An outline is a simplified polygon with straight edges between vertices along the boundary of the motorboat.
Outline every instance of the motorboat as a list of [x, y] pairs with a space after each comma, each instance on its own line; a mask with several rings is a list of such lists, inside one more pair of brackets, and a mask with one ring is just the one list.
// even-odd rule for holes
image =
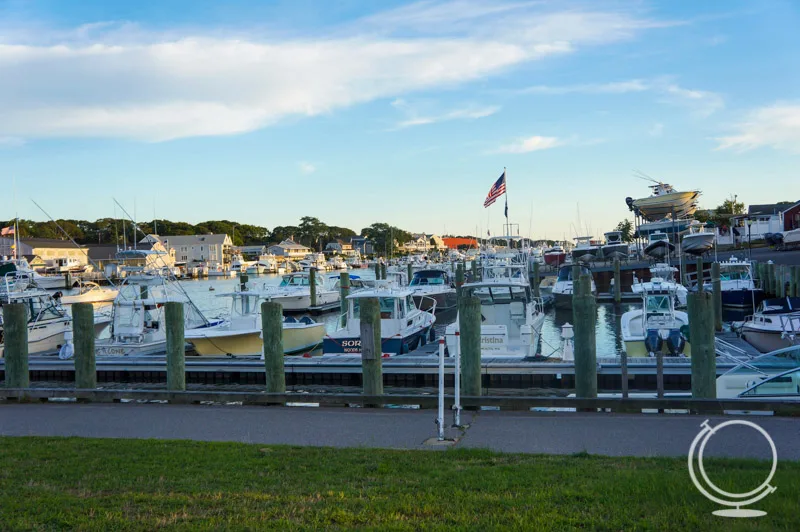
[[[185, 332], [185, 340], [193, 345], [197, 354], [205, 356], [226, 356], [263, 355], [262, 325], [260, 307], [263, 296], [260, 292], [244, 290], [218, 294], [217, 297], [230, 298], [231, 306], [229, 318], [214, 326], [192, 329]], [[282, 327], [282, 339], [284, 354], [288, 355], [313, 351], [321, 345], [325, 330], [325, 325], [306, 316], [299, 319], [289, 316], [284, 319]]]
[[563, 247], [559, 245], [556, 245], [549, 249], [544, 252], [544, 262], [548, 265], [557, 267], [565, 263], [567, 254]]
[[255, 274], [257, 275], [267, 273], [277, 273], [279, 268], [277, 258], [272, 254], [261, 254], [259, 258], [248, 266], [246, 272], [249, 274]]
[[765, 238], [770, 244], [775, 246], [776, 250], [783, 251], [796, 248], [800, 245], [800, 228], [787, 231], [773, 233], [768, 240], [765, 234]]
[[415, 303], [420, 310], [427, 310], [435, 303], [436, 311], [443, 311], [452, 309], [457, 306], [457, 296], [454, 281], [446, 270], [440, 269], [425, 269], [414, 272], [408, 287], [413, 290]]
[[686, 339], [683, 332], [689, 323], [687, 313], [675, 310], [674, 304], [676, 296], [673, 286], [653, 282], [650, 289], [642, 292], [642, 307], [624, 313], [621, 318], [621, 329], [625, 352], [630, 357], [639, 357], [654, 356], [659, 353], [671, 356], [690, 356], [691, 352], [690, 344]]
[[629, 254], [629, 244], [623, 241], [623, 235], [621, 231], [611, 231], [604, 234], [606, 242], [601, 248], [605, 258], [612, 259], [616, 258], [623, 259], [628, 258]]
[[[766, 297], [763, 290], [756, 287], [752, 273], [752, 264], [748, 261], [739, 259], [734, 256], [727, 260], [719, 263], [720, 271], [720, 277], [721, 297], [723, 306], [754, 309]], [[703, 284], [704, 291], [713, 291], [713, 285], [710, 281]]]
[[239, 272], [238, 270], [234, 270], [227, 268], [221, 263], [208, 263], [203, 268], [207, 277], [235, 277]]
[[[0, 262], [0, 271], [18, 271], [27, 274], [28, 278], [32, 280], [38, 288], [48, 290], [65, 289], [67, 280], [66, 275], [52, 275], [54, 274], [43, 275], [33, 270], [25, 257], [13, 258], [4, 257]], [[12, 265], [14, 269], [12, 270], [6, 265]], [[2, 270], [3, 266], [7, 266], [7, 270]]]
[[[480, 298], [481, 305], [481, 357], [533, 357], [537, 352], [544, 316], [542, 299], [532, 296], [531, 289], [526, 280], [516, 276], [512, 270], [511, 275], [499, 276], [485, 276], [481, 281], [462, 285], [462, 293]], [[460, 325], [457, 317], [455, 322], [447, 327], [445, 333], [448, 352], [452, 357], [459, 339]]]
[[119, 294], [112, 304], [111, 334], [109, 338], [95, 340], [97, 356], [135, 356], [161, 354], [166, 350], [165, 304], [169, 302], [184, 302], [185, 334], [196, 328], [212, 327], [220, 324], [223, 320], [209, 320], [197, 308], [186, 295], [178, 283], [156, 271], [146, 271], [140, 267], [127, 267], [125, 279], [119, 288]]
[[353, 268], [357, 269], [363, 267], [363, 262], [364, 262], [360, 253], [358, 250], [354, 250], [353, 254], [346, 260], [346, 262], [349, 268], [353, 269]]
[[72, 257], [60, 257], [62, 258], [57, 258], [46, 261], [47, 269], [49, 271], [55, 272], [60, 274], [84, 271], [86, 265], [76, 258]]
[[669, 234], [678, 234], [687, 231], [696, 221], [692, 219], [685, 218], [673, 220], [670, 216], [660, 220], [640, 224], [634, 236], [643, 237], [648, 237], [651, 233], [659, 232]]
[[325, 257], [323, 253], [313, 253], [308, 255], [302, 260], [298, 263], [304, 271], [308, 271], [312, 268], [322, 272], [327, 271], [329, 267]]
[[685, 234], [682, 238], [681, 247], [684, 253], [698, 256], [702, 255], [713, 248], [715, 240], [715, 233], [711, 232], [707, 232], [696, 226], [692, 226], [689, 233]]
[[667, 233], [655, 232], [648, 235], [648, 244], [644, 250], [645, 254], [658, 259], [662, 259], [675, 252], [675, 246], [670, 242]]
[[[552, 288], [552, 293], [554, 300], [554, 304], [556, 308], [567, 309], [572, 309], [573, 285], [573, 265], [565, 265], [560, 268], [558, 274], [556, 281]], [[581, 275], [592, 275], [590, 270], [586, 266], [580, 265]], [[592, 294], [596, 295], [597, 291], [593, 277], [590, 285]]]
[[241, 254], [234, 254], [231, 258], [230, 266], [230, 270], [239, 273], [246, 273], [248, 268], [255, 263], [250, 261], [246, 261]]
[[598, 257], [601, 246], [590, 236], [583, 236], [581, 237], [575, 237], [576, 245], [571, 252], [572, 256], [573, 262], [580, 261], [591, 261]]
[[674, 303], [676, 307], [687, 307], [688, 289], [674, 280], [678, 269], [666, 263], [657, 263], [649, 269], [651, 276], [650, 281], [641, 281], [634, 276], [632, 287], [632, 293], [643, 295], [646, 292], [654, 290], [656, 286], [663, 287], [674, 293], [676, 299]]
[[348, 266], [345, 260], [340, 256], [336, 255], [332, 257], [327, 261], [327, 268], [330, 270], [344, 270], [344, 271], [348, 270]]
[[377, 298], [380, 304], [380, 317], [382, 341], [380, 347], [382, 354], [395, 355], [406, 354], [434, 339], [433, 326], [435, 322], [435, 302], [431, 303], [428, 310], [419, 310], [414, 301], [414, 292], [408, 288], [379, 287], [374, 289], [367, 289], [352, 294], [346, 298], [346, 312], [341, 316], [338, 328], [323, 338], [323, 355], [342, 354], [361, 354], [360, 311], [361, 304], [365, 298]]
[[737, 398], [752, 400], [780, 401], [793, 400], [795, 401], [800, 400], [800, 367], [798, 367], [767, 378], [753, 385], [739, 394]]
[[[285, 312], [308, 312], [312, 308], [311, 293], [311, 275], [307, 272], [297, 272], [283, 275], [278, 286], [264, 285], [263, 291], [264, 297], [268, 298], [273, 301], [281, 303]], [[316, 307], [325, 307], [340, 303], [340, 292], [329, 284], [326, 286], [324, 275], [315, 275]]]
[[63, 295], [60, 291], [53, 294], [55, 298], [60, 300], [61, 304], [66, 305], [71, 305], [77, 303], [106, 303], [111, 302], [116, 298], [119, 293], [118, 288], [104, 287], [97, 284], [98, 283], [82, 281], [78, 285], [77, 289], [79, 293]]
[[793, 346], [772, 351], [749, 360], [742, 361], [735, 366], [718, 377], [716, 381], [717, 397], [721, 399], [737, 397], [759, 383], [777, 375], [781, 375], [788, 371], [800, 368], [800, 346]]
[[660, 182], [650, 186], [652, 192], [651, 196], [634, 200], [630, 198], [626, 199], [626, 203], [639, 211], [648, 220], [654, 221], [673, 214], [677, 217], [687, 217], [695, 213], [697, 200], [701, 194], [698, 190], [692, 190], [683, 192], [675, 190], [671, 185]]
[[743, 338], [761, 352], [765, 353], [795, 345], [800, 339], [800, 297], [786, 297], [762, 300], [753, 316], [747, 316], [741, 326], [740, 333]]
[[[72, 318], [50, 293], [37, 286], [29, 273], [13, 270], [6, 266], [3, 275], [0, 279], [0, 306], [15, 303], [23, 303], [28, 309], [28, 350], [30, 355], [57, 354], [61, 348], [69, 343], [69, 338], [72, 333]], [[95, 316], [95, 334], [99, 334], [109, 325], [109, 320], [102, 316]], [[0, 357], [4, 356], [3, 328], [2, 313], [0, 313]]]

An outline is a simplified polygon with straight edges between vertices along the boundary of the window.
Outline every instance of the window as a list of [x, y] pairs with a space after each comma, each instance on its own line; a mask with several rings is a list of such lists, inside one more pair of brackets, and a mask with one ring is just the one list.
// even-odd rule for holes
[[[396, 298], [379, 298], [381, 319], [394, 319], [396, 316], [395, 306]], [[351, 299], [351, 306], [352, 310], [351, 317], [353, 319], [359, 319], [360, 315], [360, 298]]]

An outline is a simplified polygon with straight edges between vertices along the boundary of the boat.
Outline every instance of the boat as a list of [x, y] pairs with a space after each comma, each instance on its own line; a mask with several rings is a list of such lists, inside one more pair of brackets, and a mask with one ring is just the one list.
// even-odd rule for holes
[[798, 367], [767, 378], [754, 384], [750, 387], [737, 395], [737, 398], [752, 400], [781, 401], [793, 400], [795, 401], [800, 400], [800, 367]]
[[[281, 303], [285, 312], [308, 312], [312, 307], [310, 277], [309, 272], [296, 272], [282, 276], [280, 284], [276, 286], [265, 285], [263, 289], [263, 296], [273, 301]], [[326, 286], [323, 275], [315, 275], [316, 301], [316, 307], [323, 307], [334, 306], [340, 302], [340, 292], [331, 286]]]
[[639, 211], [641, 215], [651, 221], [659, 220], [669, 215], [673, 215], [677, 217], [688, 217], [696, 211], [696, 203], [700, 193], [697, 189], [683, 192], [677, 191], [670, 185], [662, 182], [656, 182], [650, 186], [653, 192], [651, 196], [634, 200], [630, 198], [626, 198], [626, 203]]
[[[193, 329], [185, 332], [185, 340], [193, 345], [197, 354], [204, 356], [226, 356], [263, 355], [262, 325], [260, 307], [263, 296], [260, 292], [245, 290], [217, 294], [217, 297], [231, 298], [230, 318], [214, 326]], [[315, 321], [307, 316], [297, 319], [293, 317], [285, 317], [282, 327], [282, 338], [284, 353], [288, 355], [312, 351], [320, 346], [325, 332], [325, 327], [323, 323]]]
[[248, 274], [278, 273], [279, 268], [277, 259], [274, 254], [263, 254], [259, 256], [258, 260], [250, 264], [246, 270]]
[[303, 271], [307, 271], [313, 268], [317, 270], [323, 272], [328, 270], [329, 268], [328, 264], [323, 253], [313, 253], [308, 255], [302, 260], [298, 262], [299, 265]]
[[338, 328], [323, 338], [323, 355], [342, 354], [361, 354], [360, 311], [361, 302], [366, 298], [377, 298], [380, 303], [381, 321], [381, 352], [385, 355], [397, 355], [409, 353], [428, 342], [434, 340], [435, 304], [433, 302], [428, 310], [419, 310], [414, 301], [414, 292], [408, 288], [379, 287], [374, 289], [366, 289], [350, 295], [346, 299], [346, 312], [341, 316]]
[[86, 265], [76, 258], [72, 257], [63, 257], [61, 258], [57, 258], [46, 261], [46, 270], [61, 274], [64, 273], [71, 273], [85, 271]]
[[[533, 357], [537, 352], [544, 316], [542, 299], [532, 296], [531, 289], [524, 277], [516, 276], [512, 270], [509, 275], [485, 275], [481, 281], [469, 283], [462, 286], [462, 293], [480, 298], [481, 305], [481, 357]], [[460, 325], [457, 317], [455, 322], [447, 327], [445, 334], [448, 352], [451, 356], [455, 353], [456, 345], [459, 340]]]
[[711, 232], [706, 232], [696, 225], [694, 226], [690, 226], [690, 232], [682, 237], [681, 247], [684, 253], [698, 256], [702, 255], [713, 248], [715, 240], [715, 234]]
[[644, 250], [645, 254], [658, 259], [662, 259], [675, 251], [675, 246], [669, 242], [668, 234], [658, 231], [650, 234], [648, 237], [648, 244]]
[[604, 234], [606, 240], [605, 244], [601, 246], [604, 258], [612, 259], [616, 258], [625, 259], [629, 257], [629, 244], [622, 240], [623, 235], [621, 231], [611, 231]]
[[[567, 309], [572, 309], [573, 283], [573, 265], [565, 265], [560, 268], [558, 274], [556, 281], [552, 288], [552, 293], [554, 300], [554, 304], [556, 308]], [[581, 274], [592, 275], [590, 270], [586, 266], [580, 265]], [[592, 294], [596, 295], [597, 291], [594, 279], [591, 280], [591, 288]]]
[[544, 252], [544, 262], [548, 265], [557, 267], [565, 263], [566, 259], [566, 252], [563, 247], [559, 245], [556, 245], [549, 249]]
[[718, 377], [716, 381], [717, 397], [721, 399], [736, 397], [750, 389], [757, 384], [773, 376], [782, 374], [786, 372], [800, 367], [800, 346], [793, 346], [772, 351], [752, 359], [741, 362]]
[[[5, 304], [22, 303], [28, 308], [28, 347], [29, 355], [57, 354], [61, 348], [69, 343], [69, 338], [72, 333], [72, 318], [50, 293], [37, 286], [28, 272], [18, 271], [5, 264], [0, 282], [0, 307]], [[102, 316], [95, 316], [95, 334], [99, 334], [109, 325], [109, 320]], [[0, 314], [0, 357], [4, 356], [2, 312]]]
[[434, 303], [437, 311], [444, 311], [452, 309], [457, 306], [457, 296], [454, 281], [446, 270], [440, 269], [427, 269], [414, 272], [409, 286], [414, 292], [414, 299], [416, 306], [422, 310], [428, 310]]
[[576, 244], [571, 253], [573, 261], [591, 261], [598, 257], [599, 252], [601, 248], [596, 241], [595, 242], [591, 236], [584, 236], [580, 237], [575, 237]]
[[753, 315], [746, 317], [740, 328], [740, 333], [743, 338], [761, 352], [765, 353], [795, 345], [800, 338], [800, 297], [786, 297], [782, 298], [767, 299], [762, 301]]
[[[719, 263], [720, 271], [720, 277], [721, 297], [723, 306], [755, 309], [766, 297], [764, 291], [756, 286], [753, 279], [751, 262], [745, 260], [741, 260], [733, 256], [727, 260]], [[713, 283], [707, 281], [703, 286], [705, 291], [713, 292]]]
[[246, 261], [241, 254], [234, 254], [231, 258], [230, 266], [230, 270], [237, 273], [246, 273], [248, 268], [255, 263], [250, 261]]
[[650, 290], [642, 291], [642, 307], [624, 313], [621, 318], [621, 329], [625, 352], [630, 357], [640, 357], [653, 356], [660, 353], [670, 356], [690, 356], [691, 352], [690, 344], [686, 339], [683, 332], [689, 323], [687, 313], [675, 310], [674, 303], [676, 296], [674, 289], [670, 285], [653, 282]]
[[800, 245], [800, 228], [787, 231], [779, 232], [771, 234], [769, 239], [765, 234], [765, 239], [770, 245], [774, 245], [777, 251], [783, 251], [796, 248]]
[[15, 271], [26, 273], [31, 280], [35, 283], [37, 287], [47, 290], [65, 289], [67, 277], [64, 275], [42, 275], [31, 268], [26, 258], [22, 257], [16, 258], [10, 258], [4, 257], [0, 262], [0, 268], [7, 265], [13, 265]]
[[688, 289], [674, 280], [675, 275], [678, 271], [678, 269], [666, 263], [657, 263], [650, 268], [651, 279], [645, 282], [638, 280], [634, 274], [632, 288], [632, 292], [640, 295], [653, 290], [655, 286], [664, 287], [674, 293], [675, 299], [674, 303], [676, 307], [684, 307], [687, 305]]
[[105, 303], [112, 302], [120, 292], [117, 288], [102, 287], [96, 283], [83, 281], [78, 283], [78, 293], [65, 295], [60, 292], [53, 294], [54, 298], [59, 299], [62, 305], [71, 305], [77, 303]]
[[330, 270], [341, 270], [345, 271], [348, 270], [348, 266], [345, 260], [340, 256], [337, 255], [330, 258], [327, 262], [327, 268]]
[[646, 237], [655, 232], [660, 232], [670, 234], [678, 234], [687, 231], [692, 225], [698, 223], [694, 219], [684, 218], [673, 220], [670, 216], [656, 221], [643, 223], [638, 226], [634, 236], [642, 237]]

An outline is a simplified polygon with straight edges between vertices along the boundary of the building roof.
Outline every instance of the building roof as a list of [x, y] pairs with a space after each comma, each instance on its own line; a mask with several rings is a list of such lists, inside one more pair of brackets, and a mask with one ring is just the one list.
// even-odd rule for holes
[[228, 234], [206, 234], [204, 235], [185, 235], [163, 236], [159, 237], [162, 243], [174, 247], [174, 246], [209, 245], [215, 245], [224, 244], [226, 240], [230, 241]]
[[795, 202], [791, 203], [750, 205], [748, 208], [748, 215], [773, 215], [782, 213], [796, 206], [799, 202]]
[[[71, 249], [75, 249], [75, 245], [69, 240], [38, 238], [21, 238], [20, 242], [25, 245], [35, 248]], [[85, 246], [80, 246], [81, 248], [85, 248]]]
[[280, 247], [284, 249], [289, 249], [306, 250], [311, 249], [307, 247], [297, 243], [292, 240], [288, 240], [288, 239], [269, 247], [276, 247], [274, 246]]
[[119, 248], [117, 245], [90, 245], [88, 248], [88, 254], [90, 259], [100, 261], [105, 261], [115, 259]]
[[466, 245], [471, 247], [478, 248], [478, 243], [476, 239], [472, 238], [464, 238], [448, 237], [444, 237], [443, 240], [444, 244], [450, 249], [456, 249], [460, 246]]

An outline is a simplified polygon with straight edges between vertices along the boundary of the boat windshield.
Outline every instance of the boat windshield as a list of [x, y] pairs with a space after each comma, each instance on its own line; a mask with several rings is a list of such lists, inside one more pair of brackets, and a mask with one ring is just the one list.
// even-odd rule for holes
[[310, 284], [308, 276], [294, 275], [288, 275], [283, 277], [279, 286], [283, 287], [292, 286], [309, 286]]
[[[568, 267], [563, 267], [559, 270], [558, 281], [569, 281], [573, 280], [572, 275], [572, 266], [566, 266]], [[590, 271], [586, 266], [581, 266], [581, 275], [591, 275]]]
[[411, 286], [441, 285], [447, 284], [446, 283], [445, 273], [441, 271], [421, 271], [415, 273], [410, 285]]
[[743, 280], [751, 280], [750, 272], [748, 266], [744, 265], [738, 265], [736, 266], [728, 266], [722, 269], [720, 273], [720, 281]]
[[740, 397], [746, 398], [763, 396], [778, 397], [792, 397], [800, 396], [800, 367], [771, 377], [759, 383], [740, 394]]
[[[395, 303], [398, 299], [389, 297], [382, 297], [384, 298], [379, 298], [380, 306], [381, 319], [392, 319], [396, 317]], [[360, 298], [353, 298], [351, 301], [352, 312], [351, 317], [354, 319], [360, 319]]]
[[665, 233], [654, 233], [650, 235], [650, 242], [663, 241], [667, 241], [669, 236]]
[[255, 313], [259, 311], [258, 303], [259, 297], [252, 295], [247, 295], [237, 294], [233, 296], [231, 312], [232, 316], [246, 316]]
[[472, 294], [480, 299], [482, 305], [501, 304], [513, 301], [527, 301], [529, 298], [527, 287], [521, 285], [519, 286], [482, 286], [476, 287], [471, 290]]
[[649, 295], [646, 299], [646, 311], [648, 314], [657, 313], [669, 313], [671, 310], [671, 297], [668, 295]]
[[730, 375], [743, 373], [750, 374], [755, 371], [764, 374], [773, 374], [777, 371], [785, 371], [800, 366], [800, 346], [792, 346], [787, 348], [783, 348], [769, 353], [764, 354], [752, 360], [743, 363], [726, 372], [725, 375]]

